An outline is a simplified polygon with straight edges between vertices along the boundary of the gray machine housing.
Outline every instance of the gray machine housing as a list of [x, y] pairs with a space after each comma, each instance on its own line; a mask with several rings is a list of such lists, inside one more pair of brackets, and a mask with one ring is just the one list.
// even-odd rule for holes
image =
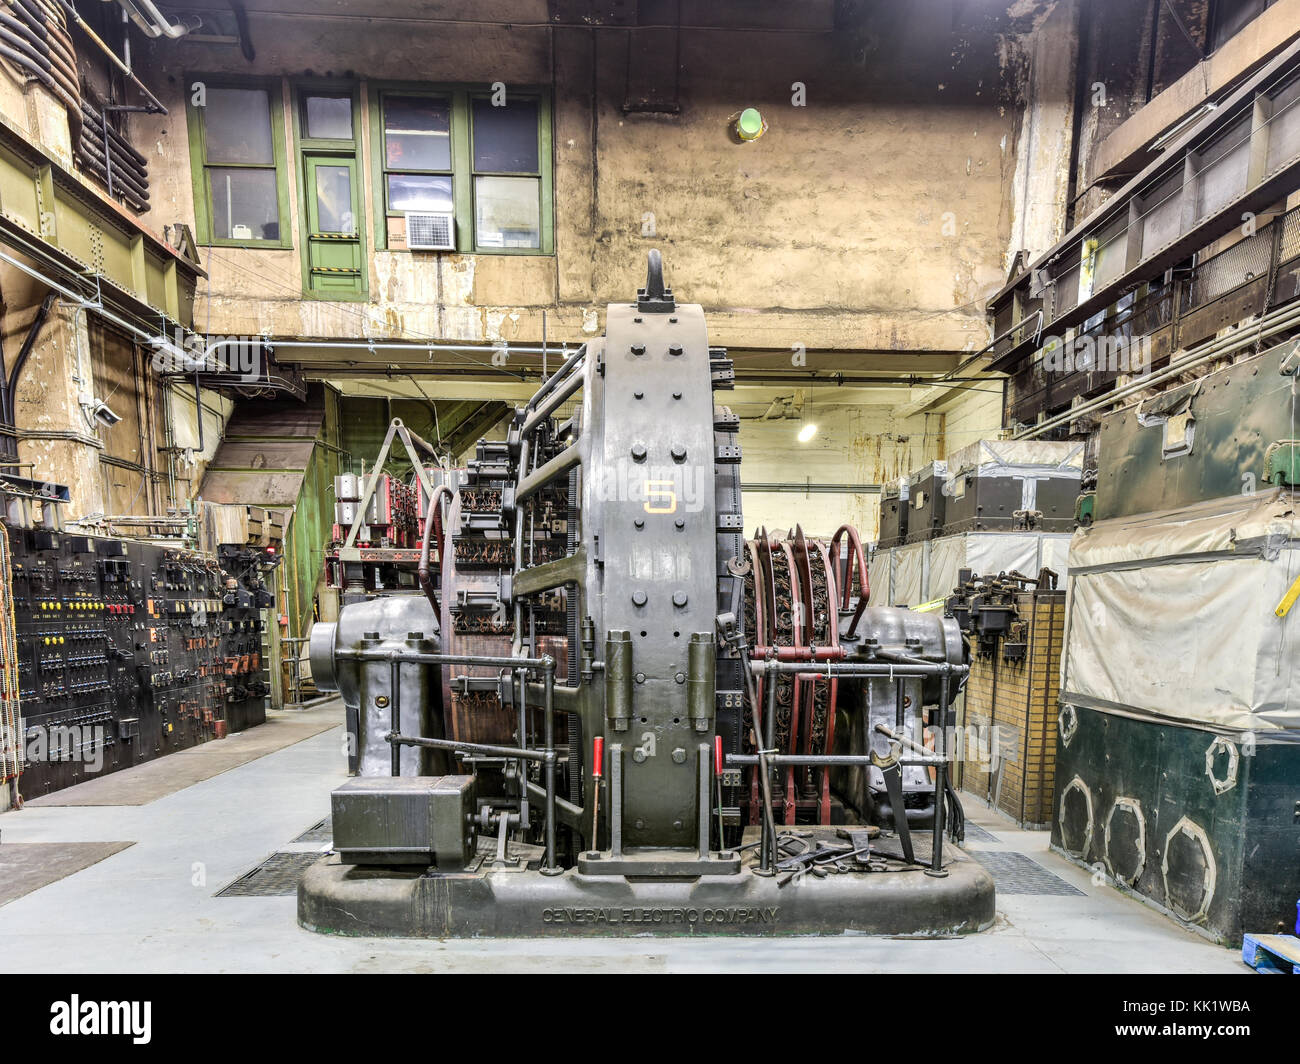
[[939, 535], [943, 529], [946, 518], [948, 468], [945, 462], [935, 460], [910, 475], [908, 479], [909, 489], [907, 527], [904, 537], [904, 543], [922, 542]]
[[431, 867], [443, 871], [464, 869], [474, 855], [475, 837], [472, 820], [475, 796], [474, 777], [469, 775], [440, 776], [357, 776], [336, 789], [331, 795], [333, 845], [343, 863]]
[[900, 478], [883, 485], [881, 495], [878, 547], [885, 548], [902, 545], [908, 529], [909, 509], [909, 484], [907, 478]]

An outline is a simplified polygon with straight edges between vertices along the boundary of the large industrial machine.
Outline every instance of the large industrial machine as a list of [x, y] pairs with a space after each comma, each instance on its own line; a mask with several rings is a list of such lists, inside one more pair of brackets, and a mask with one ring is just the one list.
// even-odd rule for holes
[[[333, 794], [334, 852], [309, 869], [299, 884], [299, 920], [314, 930], [360, 934], [462, 936], [566, 933], [928, 933], [977, 931], [993, 920], [993, 883], [956, 845], [964, 820], [949, 778], [946, 733], [968, 666], [968, 649], [955, 621], [936, 614], [868, 606], [866, 554], [853, 528], [822, 541], [793, 532], [742, 536], [739, 419], [714, 397], [735, 381], [726, 352], [709, 346], [702, 307], [676, 302], [655, 251], [636, 302], [609, 306], [605, 337], [579, 348], [516, 415], [504, 442], [482, 442], [461, 484], [437, 488], [423, 522], [418, 594], [385, 594], [344, 607], [337, 622], [313, 627], [310, 656], [316, 685], [341, 692], [354, 738], [353, 777]], [[441, 560], [440, 581], [430, 569], [430, 550]]]

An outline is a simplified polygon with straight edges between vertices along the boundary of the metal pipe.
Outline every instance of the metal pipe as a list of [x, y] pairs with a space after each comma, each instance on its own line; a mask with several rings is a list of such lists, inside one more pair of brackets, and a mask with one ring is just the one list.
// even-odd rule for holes
[[[110, 138], [114, 145], [121, 149], [121, 153], [136, 164], [142, 170], [148, 167], [148, 159], [130, 144], [118, 130], [110, 126], [108, 132]], [[130, 108], [105, 106], [102, 112], [97, 112], [93, 106], [83, 99], [80, 103], [80, 109], [87, 118], [98, 119], [101, 113], [106, 114], [113, 112], [138, 112], [142, 108]]]
[[[586, 818], [585, 809], [557, 795], [555, 801], [556, 810], [565, 814], [575, 827], [582, 823]], [[546, 792], [542, 786], [532, 781], [527, 781], [525, 788], [528, 794], [544, 802]]]
[[945, 733], [947, 724], [949, 677], [945, 672], [940, 679], [940, 696], [938, 708], [939, 721], [935, 736], [935, 750], [938, 760], [935, 770], [936, 775], [931, 866], [928, 874], [936, 876], [944, 875], [942, 868], [943, 835], [946, 806], [947, 760]]
[[769, 750], [775, 749], [776, 685], [774, 681], [769, 681], [766, 696], [763, 745], [758, 754], [759, 777], [763, 800], [764, 826], [760, 849], [760, 870], [771, 875], [776, 848], [776, 832], [772, 807]]
[[[83, 150], [78, 157], [79, 164], [88, 171], [95, 174], [107, 182], [108, 177], [107, 168], [92, 154]], [[114, 195], [121, 197], [129, 207], [139, 213], [144, 213], [150, 210], [150, 206], [146, 201], [140, 199], [131, 189], [114, 189]], [[83, 136], [81, 143], [82, 148], [86, 148], [86, 141]]]
[[82, 309], [93, 310], [107, 320], [145, 340], [152, 340], [151, 334], [135, 326], [107, 310], [102, 303], [89, 300], [84, 296], [67, 288], [18, 259], [0, 250], [0, 260], [7, 263], [48, 286], [55, 291], [74, 301]]
[[[1025, 325], [1025, 319], [1022, 319], [994, 338], [982, 349], [963, 361], [951, 371], [940, 378], [940, 383], [948, 381], [957, 376], [1004, 339]], [[1037, 317], [1035, 336], [1035, 343], [1041, 335], [1044, 315], [1041, 308], [1029, 317]]]
[[521, 429], [521, 435], [529, 435], [561, 405], [576, 392], [584, 386], [585, 379], [582, 373], [576, 372], [565, 383], [556, 389], [537, 407], [529, 414]]
[[[824, 755], [802, 754], [725, 754], [725, 760], [728, 765], [738, 767], [759, 765], [764, 762], [770, 766], [779, 767], [793, 766], [814, 767], [858, 766], [872, 765], [871, 755]], [[938, 759], [927, 757], [919, 758], [901, 759], [896, 763], [906, 765], [923, 765], [932, 767], [941, 763]]]
[[548, 657], [548, 665], [544, 667], [545, 698], [543, 708], [545, 712], [544, 721], [544, 741], [547, 758], [544, 767], [546, 794], [544, 831], [545, 835], [545, 856], [542, 870], [543, 874], [556, 874], [561, 871], [556, 863], [556, 817], [555, 813], [556, 789], [556, 776], [553, 701], [553, 689], [555, 673], [555, 660]]
[[550, 753], [522, 748], [476, 743], [470, 743], [403, 735], [399, 732], [390, 732], [385, 735], [384, 739], [396, 748], [406, 745], [449, 751], [512, 759], [520, 759], [542, 763], [555, 756], [554, 752]]
[[361, 661], [378, 661], [393, 659], [408, 663], [444, 665], [448, 664], [479, 665], [488, 667], [544, 669], [548, 661], [553, 663], [555, 659], [545, 656], [540, 658], [495, 656], [457, 655], [399, 650], [360, 650], [338, 649], [334, 655], [337, 659]]
[[856, 483], [768, 482], [752, 482], [746, 481], [743, 485], [743, 490], [748, 493], [831, 494], [880, 494], [883, 487], [879, 484]]
[[804, 676], [830, 676], [907, 677], [965, 675], [969, 670], [969, 666], [946, 663], [911, 663], [848, 662], [830, 661], [819, 663], [817, 669], [810, 668], [811, 663], [763, 661], [750, 663], [755, 672], [789, 674]]
[[580, 446], [576, 443], [567, 447], [540, 467], [518, 481], [515, 498], [515, 502], [517, 506], [536, 493], [548, 483], [581, 462]]
[[[551, 377], [547, 378], [526, 405], [526, 409], [531, 410], [554, 389], [559, 382], [586, 356], [587, 346], [584, 342]], [[541, 354], [546, 355], [546, 349], [544, 345]]]
[[436, 522], [438, 526], [438, 545], [440, 566], [444, 558], [445, 538], [442, 528], [442, 517], [440, 507], [441, 499], [444, 494], [450, 498], [452, 491], [446, 484], [439, 484], [429, 501], [424, 526], [417, 569], [417, 577], [421, 588], [434, 610], [436, 617], [441, 617], [441, 610], [436, 595], [430, 570], [429, 548], [431, 531]]
[[[412, 353], [440, 351], [459, 352], [474, 352], [490, 355], [497, 349], [468, 343], [455, 344], [432, 342], [407, 342], [403, 343], [359, 341], [306, 341], [280, 340], [267, 336], [264, 341], [273, 348], [298, 349], [385, 351], [403, 351]], [[540, 345], [507, 345], [507, 352], [517, 354], [541, 354]], [[205, 358], [222, 347], [230, 344], [247, 343], [244, 339], [225, 339], [210, 345], [204, 351]]]
[[190, 28], [182, 23], [172, 24], [159, 10], [151, 0], [117, 0], [135, 23], [146, 35], [154, 38], [165, 36], [173, 40], [181, 38], [190, 32]]
[[1182, 359], [1172, 362], [1162, 370], [1098, 397], [1026, 429], [1011, 438], [1016, 440], [1031, 438], [1093, 411], [1112, 404], [1125, 397], [1163, 382], [1207, 361], [1222, 358], [1300, 324], [1300, 306], [1290, 306], [1261, 317], [1256, 325], [1248, 329], [1241, 329], [1227, 337], [1214, 341], [1202, 349], [1195, 349]]
[[47, 319], [53, 303], [59, 293], [52, 291], [46, 294], [25, 336], [7, 381], [0, 381], [0, 396], [3, 400], [3, 424], [16, 429], [16, 411], [14, 405], [14, 395], [20, 375], [39, 335]]
[[[390, 734], [400, 734], [401, 725], [400, 718], [400, 687], [399, 668], [397, 660], [393, 659], [390, 663]], [[391, 775], [395, 777], [400, 775], [400, 764], [401, 744], [391, 741], [390, 759]]]
[[168, 114], [167, 109], [103, 40], [86, 23], [69, 0], [57, 0], [64, 10], [112, 62], [120, 69], [157, 109], [157, 113]]
[[88, 123], [77, 147], [81, 153], [80, 160], [85, 163], [87, 156], [102, 167], [107, 167], [106, 159], [111, 163], [114, 171], [113, 176], [120, 183], [125, 183], [140, 202], [147, 203], [150, 197], [147, 176], [135, 166], [134, 161], [124, 155], [117, 146], [113, 145], [105, 152], [102, 129], [106, 122], [106, 116], [98, 129]]
[[133, 169], [133, 164], [114, 149], [110, 149], [106, 156], [100, 131], [88, 122], [78, 144], [77, 163], [99, 175], [105, 175], [111, 163], [113, 171], [114, 185], [126, 185], [125, 190], [115, 187], [112, 194], [128, 196], [140, 204], [138, 214], [149, 211], [148, 202], [150, 198], [146, 176]]
[[796, 661], [804, 662], [813, 661], [842, 660], [846, 655], [847, 647], [800, 647], [755, 645], [750, 651], [750, 660], [767, 660], [769, 655], [774, 652], [774, 660], [783, 662]]

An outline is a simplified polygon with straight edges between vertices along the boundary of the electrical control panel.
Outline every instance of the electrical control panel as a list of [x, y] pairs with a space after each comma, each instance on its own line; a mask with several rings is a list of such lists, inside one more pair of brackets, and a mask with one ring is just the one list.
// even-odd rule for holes
[[12, 595], [18, 655], [24, 761], [20, 790], [25, 797], [34, 797], [201, 743], [244, 725], [227, 719], [224, 639], [224, 574], [215, 557], [164, 544], [5, 526], [12, 554]]
[[240, 545], [221, 545], [217, 554], [225, 575], [222, 594], [221, 651], [225, 682], [225, 705], [226, 717], [233, 732], [265, 722], [267, 698], [271, 690], [265, 640], [267, 629], [264, 611], [275, 608], [274, 573], [282, 556], [268, 548]]

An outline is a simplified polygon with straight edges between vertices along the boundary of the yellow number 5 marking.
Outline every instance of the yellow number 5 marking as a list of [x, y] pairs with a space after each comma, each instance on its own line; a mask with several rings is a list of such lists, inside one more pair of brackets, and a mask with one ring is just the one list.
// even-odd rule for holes
[[[677, 512], [677, 497], [672, 480], [647, 480], [644, 485], [646, 500], [644, 507], [645, 512], [653, 514], [671, 514]], [[653, 500], [657, 505], [651, 505]]]

